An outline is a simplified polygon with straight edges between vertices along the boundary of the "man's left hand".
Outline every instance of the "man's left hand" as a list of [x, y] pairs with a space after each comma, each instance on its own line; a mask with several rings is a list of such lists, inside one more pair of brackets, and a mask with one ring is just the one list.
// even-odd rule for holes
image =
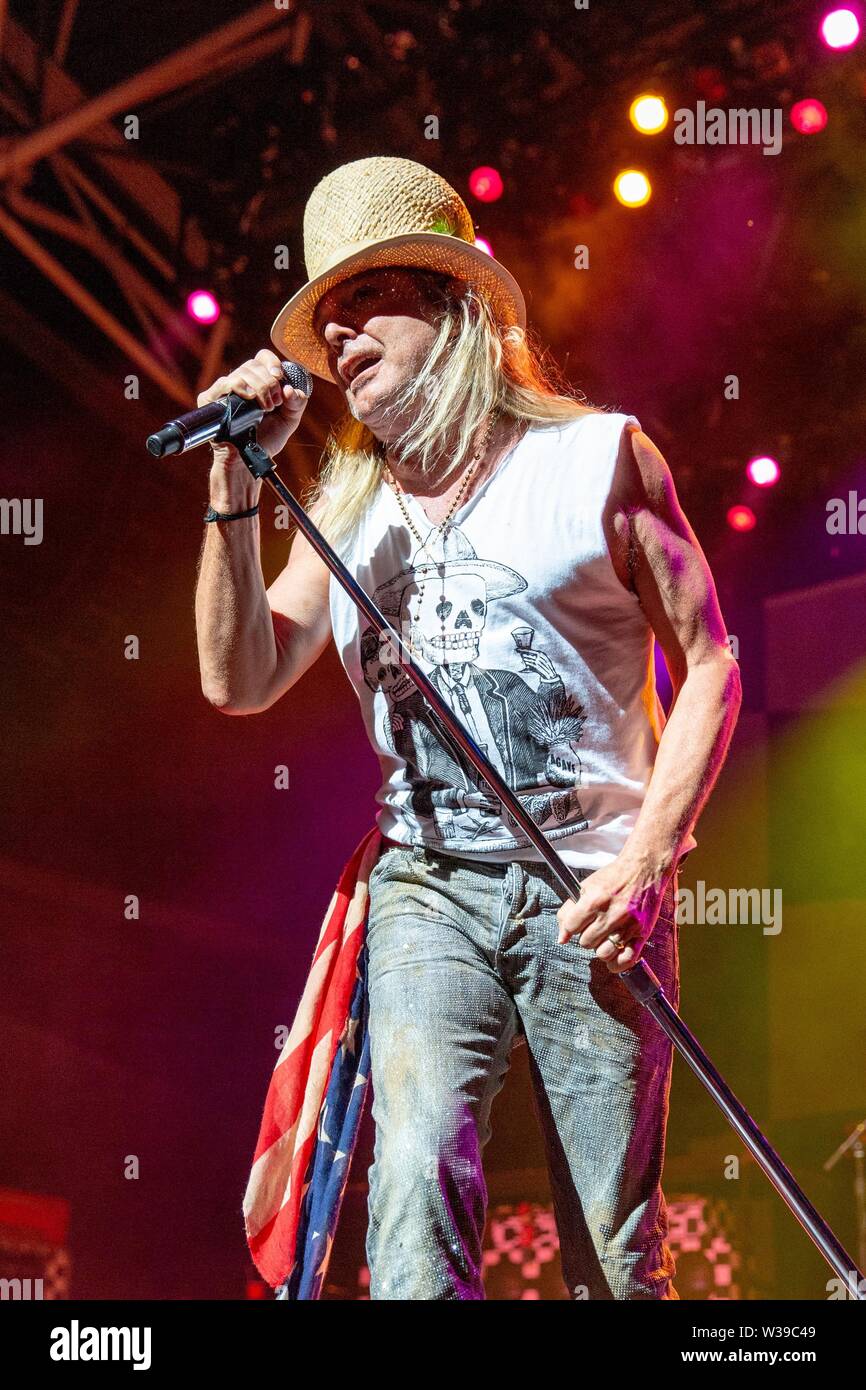
[[652, 933], [672, 872], [653, 870], [622, 853], [616, 859], [582, 880], [579, 901], [566, 900], [557, 911], [560, 945], [576, 935], [582, 947], [596, 950], [596, 956], [604, 961], [611, 973], [621, 973], [635, 965]]

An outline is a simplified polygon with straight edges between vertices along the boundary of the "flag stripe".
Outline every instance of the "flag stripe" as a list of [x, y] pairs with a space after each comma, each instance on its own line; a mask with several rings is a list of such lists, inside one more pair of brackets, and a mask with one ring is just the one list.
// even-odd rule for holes
[[243, 1204], [246, 1238], [255, 1265], [280, 1298], [319, 1298], [363, 1111], [369, 1072], [365, 944], [368, 903], [368, 875], [381, 850], [384, 839], [376, 826], [362, 840], [343, 869], [322, 923], [310, 971], [287, 1039], [271, 1077]]

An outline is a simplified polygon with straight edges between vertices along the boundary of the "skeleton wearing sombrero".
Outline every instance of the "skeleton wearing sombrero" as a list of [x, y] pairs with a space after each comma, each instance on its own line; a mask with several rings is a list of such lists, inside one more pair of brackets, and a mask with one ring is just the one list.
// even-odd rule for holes
[[[479, 557], [459, 526], [451, 526], [437, 543], [443, 557], [435, 564], [429, 541], [415, 553], [409, 566], [377, 589], [374, 596], [382, 612], [408, 642], [413, 653], [428, 667], [431, 681], [468, 727], [479, 747], [516, 791], [532, 788], [555, 778], [561, 786], [576, 785], [580, 776], [575, 745], [583, 722], [550, 659], [540, 654], [540, 683], [537, 690], [518, 672], [485, 668], [479, 664], [480, 644], [490, 603], [526, 589], [526, 580], [508, 565]], [[403, 698], [392, 706], [391, 721], [395, 750], [422, 773], [414, 788], [411, 803], [417, 815], [431, 818], [437, 826], [444, 820], [436, 811], [449, 812], [452, 825], [461, 819], [483, 831], [484, 819], [501, 814], [500, 802], [481, 786], [475, 768], [440, 743], [425, 712], [425, 703], [413, 686], [410, 692], [397, 685]], [[539, 826], [583, 819], [575, 793], [528, 797], [527, 806]], [[560, 758], [547, 767], [555, 747], [568, 749], [566, 765]], [[533, 737], [533, 731], [554, 735], [555, 743]], [[563, 737], [566, 717], [571, 738]]]

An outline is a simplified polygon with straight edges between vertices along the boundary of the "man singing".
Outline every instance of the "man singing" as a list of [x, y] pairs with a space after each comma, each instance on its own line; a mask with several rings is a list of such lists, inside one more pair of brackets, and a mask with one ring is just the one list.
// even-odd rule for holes
[[[303, 536], [296, 533], [286, 568], [266, 590], [260, 560], [256, 483], [232, 446], [216, 445], [196, 607], [202, 690], [216, 708], [238, 716], [266, 710], [300, 679], [333, 637], [383, 769], [376, 817], [384, 847], [370, 874], [366, 941], [375, 1146], [369, 1177], [368, 1259], [373, 1299], [481, 1299], [486, 1190], [481, 1158], [514, 1042], [525, 1039], [538, 1121], [544, 1137], [566, 1284], [571, 1299], [676, 1299], [661, 1185], [673, 1049], [617, 976], [643, 956], [678, 1004], [677, 873], [727, 751], [742, 695], [709, 567], [678, 501], [668, 466], [633, 416], [591, 408], [557, 385], [526, 337], [524, 296], [505, 267], [474, 245], [473, 219], [457, 193], [437, 174], [410, 160], [372, 157], [339, 167], [313, 190], [303, 221], [308, 282], [279, 313], [266, 349], [199, 396], [199, 405], [233, 390], [265, 407], [258, 440], [275, 456], [300, 423], [306, 397], [281, 383], [279, 360], [289, 357], [338, 386], [347, 406], [307, 505], [312, 517], [581, 884], [579, 902], [565, 901], [558, 880], [468, 760], [440, 741], [422, 696]], [[675, 692], [667, 721], [654, 688], [654, 638], [662, 648]]]

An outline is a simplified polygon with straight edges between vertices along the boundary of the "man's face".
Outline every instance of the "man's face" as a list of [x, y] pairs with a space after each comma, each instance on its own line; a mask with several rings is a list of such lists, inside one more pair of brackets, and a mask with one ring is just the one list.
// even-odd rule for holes
[[329, 364], [351, 413], [383, 439], [398, 433], [402, 423], [385, 417], [385, 409], [390, 398], [416, 376], [435, 339], [434, 312], [424, 280], [407, 268], [384, 268], [361, 273], [332, 288], [318, 304], [313, 325], [327, 347]]

